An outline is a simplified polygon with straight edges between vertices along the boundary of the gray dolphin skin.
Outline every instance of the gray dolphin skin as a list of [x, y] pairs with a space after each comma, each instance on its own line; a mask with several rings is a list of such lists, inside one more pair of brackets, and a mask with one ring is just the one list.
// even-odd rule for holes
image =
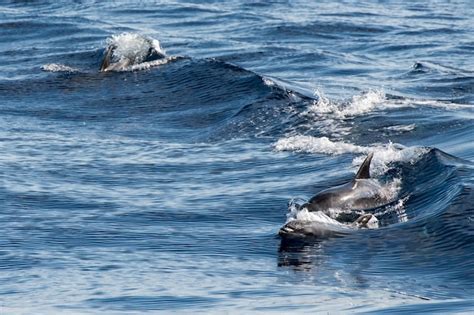
[[370, 214], [363, 214], [356, 220], [350, 224], [344, 224], [332, 219], [320, 222], [318, 221], [306, 221], [294, 220], [287, 223], [279, 230], [279, 235], [288, 238], [315, 237], [322, 238], [334, 236], [339, 236], [348, 234], [359, 228], [367, 228], [371, 225], [376, 224], [378, 221], [374, 215]]
[[[374, 179], [370, 179], [370, 165], [374, 153], [370, 153], [366, 158], [360, 167], [354, 179], [345, 184], [321, 191], [300, 207], [300, 209], [306, 208], [310, 212], [320, 211], [330, 218], [336, 220], [331, 224], [324, 224], [312, 222], [290, 221], [281, 228], [279, 234], [285, 236], [292, 233], [305, 235], [322, 236], [347, 232], [352, 227], [363, 228], [377, 220], [374, 215], [364, 213], [364, 210], [378, 207], [387, 204], [390, 200], [387, 196], [383, 194], [382, 186]], [[338, 210], [336, 215], [331, 211], [333, 208]], [[349, 225], [341, 224], [343, 223], [349, 223]]]
[[378, 207], [389, 202], [389, 201], [382, 193], [381, 195], [382, 190], [380, 185], [377, 181], [370, 178], [370, 165], [373, 157], [373, 153], [370, 153], [366, 158], [360, 167], [354, 179], [345, 184], [327, 189], [320, 192], [309, 200], [308, 202], [301, 207], [306, 207], [310, 211], [323, 211], [326, 215], [328, 209], [351, 210], [363, 210]]
[[117, 46], [112, 44], [107, 47], [100, 68], [99, 72], [115, 71], [119, 71], [124, 69], [129, 66], [142, 62], [147, 61], [151, 61], [167, 57], [164, 54], [158, 51], [154, 48], [150, 41], [150, 47], [144, 60], [136, 60], [129, 58], [122, 58], [115, 60], [114, 52], [117, 48]]

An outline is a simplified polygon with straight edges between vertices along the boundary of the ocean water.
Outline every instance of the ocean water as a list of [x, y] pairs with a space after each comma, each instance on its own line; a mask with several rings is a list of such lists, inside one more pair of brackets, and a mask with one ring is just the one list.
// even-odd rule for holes
[[[472, 1], [20, 1], [3, 0], [0, 4], [0, 301], [0, 314], [33, 314], [254, 313], [457, 313], [472, 313], [474, 306], [474, 5]], [[350, 181], [367, 153], [374, 152], [371, 175], [393, 194], [393, 202], [376, 210], [379, 228], [351, 229], [342, 235], [294, 240], [278, 236], [279, 229], [295, 215], [294, 203], [307, 200], [321, 190]], [[102, 59], [109, 44], [116, 45], [115, 58], [135, 58], [135, 63], [118, 71], [99, 72]], [[165, 59], [145, 60], [149, 42], [165, 51]], [[297, 212], [298, 219], [318, 223], [319, 215]]]

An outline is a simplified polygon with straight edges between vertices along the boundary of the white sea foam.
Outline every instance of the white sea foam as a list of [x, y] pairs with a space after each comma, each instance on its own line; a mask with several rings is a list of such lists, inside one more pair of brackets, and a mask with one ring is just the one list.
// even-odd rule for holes
[[296, 220], [303, 222], [315, 222], [334, 225], [343, 226], [343, 224], [337, 221], [320, 211], [316, 211], [312, 212], [309, 211], [305, 208], [299, 209], [294, 206], [290, 206], [287, 215], [287, 219], [286, 223]]
[[[367, 152], [374, 152], [374, 156], [371, 163], [370, 171], [373, 176], [379, 176], [385, 173], [389, 168], [390, 163], [396, 162], [400, 162], [413, 164], [423, 155], [428, 152], [429, 148], [419, 147], [405, 147], [399, 144], [389, 143], [385, 145], [378, 145], [371, 147], [367, 147]], [[366, 156], [359, 156], [354, 159], [352, 163], [354, 167], [354, 172], [356, 172], [358, 166], [362, 163]]]
[[326, 137], [316, 137], [299, 135], [297, 136], [292, 136], [280, 139], [274, 144], [274, 148], [278, 151], [290, 151], [312, 153], [338, 154], [349, 153], [368, 153], [369, 149], [365, 147], [359, 146], [353, 144], [340, 141], [332, 141]]
[[77, 72], [81, 71], [79, 69], [64, 65], [60, 64], [50, 63], [52, 64], [46, 64], [41, 67], [41, 68], [43, 71], [54, 72]]
[[350, 99], [346, 101], [339, 101], [331, 100], [325, 95], [321, 89], [317, 89], [314, 93], [316, 99], [300, 114], [307, 122], [309, 129], [317, 129], [322, 135], [329, 135], [332, 137], [341, 138], [346, 135], [350, 134], [353, 126], [348, 120], [358, 116], [364, 115], [375, 110], [386, 108], [385, 104], [386, 98], [385, 93], [381, 90], [370, 90], [354, 96]]
[[365, 114], [375, 110], [399, 108], [404, 107], [429, 107], [442, 108], [448, 110], [463, 109], [467, 108], [472, 109], [472, 104], [468, 104], [454, 103], [450, 101], [442, 100], [419, 99], [411, 98], [388, 98], [382, 89], [370, 90], [354, 96], [349, 100], [341, 102], [330, 100], [321, 89], [316, 89], [314, 95], [318, 98], [301, 114], [308, 116], [319, 116], [324, 114], [327, 117], [338, 119], [345, 119]]
[[266, 77], [262, 77], [262, 80], [264, 84], [270, 87], [272, 87], [276, 85], [276, 83], [272, 80]]
[[377, 108], [382, 107], [383, 103], [386, 99], [385, 94], [382, 90], [371, 90], [358, 95], [353, 96], [350, 101], [338, 103], [328, 99], [321, 90], [316, 90], [315, 93], [318, 99], [312, 103], [303, 114], [304, 115], [308, 116], [325, 114], [338, 119], [343, 119], [368, 113]]
[[376, 176], [384, 173], [389, 169], [388, 165], [393, 162], [403, 162], [414, 163], [423, 154], [427, 152], [428, 148], [412, 147], [408, 147], [390, 142], [386, 144], [376, 144], [372, 146], [361, 146], [341, 141], [333, 141], [326, 137], [298, 136], [292, 136], [280, 139], [273, 145], [276, 151], [287, 151], [311, 153], [319, 153], [337, 155], [347, 153], [361, 153], [365, 155], [354, 158], [353, 165], [358, 167], [362, 162], [366, 154], [374, 151], [374, 157], [371, 164], [371, 172]]
[[414, 130], [416, 128], [416, 124], [411, 124], [409, 125], [397, 125], [385, 127], [384, 129], [392, 131], [407, 132]]
[[124, 68], [120, 71], [134, 71], [145, 70], [158, 66], [163, 65], [176, 60], [180, 58], [181, 57], [175, 56], [171, 56], [160, 59], [159, 59], [147, 62], [143, 62], [138, 64], [135, 64]]

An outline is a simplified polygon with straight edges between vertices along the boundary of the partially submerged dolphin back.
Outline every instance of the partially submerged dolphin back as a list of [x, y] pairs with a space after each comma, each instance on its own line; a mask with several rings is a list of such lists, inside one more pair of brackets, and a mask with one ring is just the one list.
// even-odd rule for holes
[[100, 72], [115, 71], [121, 71], [131, 66], [160, 59], [167, 57], [160, 46], [159, 42], [150, 38], [136, 34], [125, 33], [119, 35], [113, 36], [108, 40], [106, 49], [100, 67]]
[[107, 48], [105, 53], [101, 64], [100, 69], [101, 72], [106, 71], [111, 68], [110, 67], [111, 61], [114, 49], [117, 48], [113, 45], [109, 45]]
[[378, 181], [370, 178], [370, 167], [373, 156], [373, 153], [370, 153], [361, 165], [354, 179], [345, 184], [327, 189], [320, 192], [312, 198], [305, 204], [301, 207], [306, 207], [310, 211], [321, 211], [332, 217], [331, 213], [328, 213], [330, 209], [345, 210], [360, 210], [378, 207], [388, 202], [387, 197], [383, 192], [382, 188]]

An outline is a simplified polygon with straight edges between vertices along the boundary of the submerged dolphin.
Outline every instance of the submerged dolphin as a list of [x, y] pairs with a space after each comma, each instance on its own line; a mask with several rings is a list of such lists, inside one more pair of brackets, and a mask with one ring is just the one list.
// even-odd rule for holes
[[[321, 225], [314, 222], [303, 222], [296, 220], [291, 221], [281, 228], [279, 234], [286, 235], [290, 233], [309, 234], [315, 235], [322, 234], [329, 234], [328, 230], [333, 229], [338, 232], [345, 231], [350, 227], [341, 223], [351, 223], [351, 227], [365, 227], [377, 220], [372, 214], [366, 214], [364, 210], [375, 208], [386, 204], [390, 202], [390, 198], [383, 190], [381, 185], [374, 179], [370, 179], [370, 164], [374, 153], [370, 153], [366, 158], [360, 167], [354, 179], [345, 184], [321, 191], [300, 207], [300, 209], [305, 209], [309, 212], [315, 212], [320, 211], [327, 217], [333, 219], [332, 224]], [[320, 231], [322, 227], [324, 231]]]
[[378, 221], [374, 215], [368, 214], [361, 215], [356, 221], [350, 224], [343, 224], [326, 216], [322, 213], [320, 215], [325, 217], [320, 221], [309, 221], [293, 220], [285, 224], [279, 231], [279, 235], [286, 238], [315, 237], [322, 238], [348, 234], [359, 228], [367, 228], [370, 226], [377, 225]]
[[[134, 36], [134, 37], [129, 36], [129, 40], [132, 40], [134, 45], [139, 46], [123, 54], [117, 54], [118, 46], [114, 43], [109, 43], [105, 51], [104, 57], [101, 63], [100, 72], [115, 71], [120, 71], [130, 66], [159, 59], [165, 58], [167, 56], [160, 49], [159, 45], [156, 44], [150, 39], [143, 37]], [[120, 35], [124, 37], [128, 35]]]

